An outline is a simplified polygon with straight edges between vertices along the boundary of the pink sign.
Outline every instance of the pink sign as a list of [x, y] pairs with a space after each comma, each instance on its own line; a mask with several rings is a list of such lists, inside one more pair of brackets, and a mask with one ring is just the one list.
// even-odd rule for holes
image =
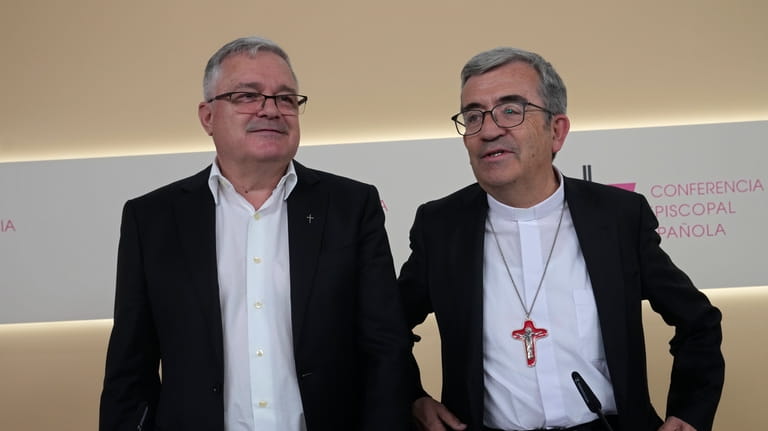
[[616, 183], [614, 184], [609, 184], [612, 186], [629, 191], [635, 192], [636, 183]]
[[7, 220], [0, 219], [0, 233], [11, 232], [15, 232], [16, 230], [15, 226], [12, 220], [9, 219]]

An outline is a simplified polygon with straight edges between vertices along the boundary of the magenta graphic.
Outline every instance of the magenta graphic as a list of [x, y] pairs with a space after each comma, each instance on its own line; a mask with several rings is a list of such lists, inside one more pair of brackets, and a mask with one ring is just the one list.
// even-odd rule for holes
[[[615, 183], [611, 184], [606, 184], [612, 186], [629, 191], [634, 192], [636, 187], [636, 183]], [[592, 172], [591, 165], [582, 165], [583, 179], [587, 181], [592, 181]]]
[[636, 183], [615, 183], [613, 184], [609, 184], [609, 185], [626, 190], [635, 192]]

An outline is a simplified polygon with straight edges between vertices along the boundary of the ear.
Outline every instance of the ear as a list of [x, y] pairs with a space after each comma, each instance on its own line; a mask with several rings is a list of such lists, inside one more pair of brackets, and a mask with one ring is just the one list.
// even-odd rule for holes
[[553, 154], [558, 152], [561, 150], [570, 128], [570, 121], [566, 114], [556, 114], [551, 121], [551, 131], [553, 139], [552, 146], [552, 150]]
[[200, 122], [203, 128], [209, 136], [212, 136], [213, 130], [213, 114], [212, 109], [209, 103], [204, 102], [200, 102], [198, 106], [198, 114]]

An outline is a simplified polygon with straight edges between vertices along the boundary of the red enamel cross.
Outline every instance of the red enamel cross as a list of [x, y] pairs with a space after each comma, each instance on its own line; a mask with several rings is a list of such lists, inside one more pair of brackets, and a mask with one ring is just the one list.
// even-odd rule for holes
[[540, 328], [536, 328], [534, 324], [531, 320], [526, 320], [522, 329], [516, 330], [511, 333], [512, 337], [515, 339], [523, 341], [527, 364], [530, 367], [534, 367], [536, 362], [535, 345], [536, 339], [546, 337], [548, 333], [547, 329]]

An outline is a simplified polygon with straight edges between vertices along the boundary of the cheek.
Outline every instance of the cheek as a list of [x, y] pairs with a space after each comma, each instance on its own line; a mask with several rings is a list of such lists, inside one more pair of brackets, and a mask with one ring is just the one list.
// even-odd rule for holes
[[548, 137], [537, 131], [538, 132], [531, 132], [527, 137], [525, 141], [525, 145], [521, 146], [522, 156], [527, 159], [535, 160], [550, 157], [552, 145], [551, 144], [551, 140], [547, 139]]
[[468, 138], [464, 137], [466, 138], [463, 138], [463, 143], [466, 150], [471, 160], [472, 159], [476, 157], [476, 148], [478, 148], [478, 146], [474, 139], [472, 137]]
[[283, 117], [286, 125], [297, 134], [300, 130], [300, 123], [298, 119], [300, 117], [296, 116], [291, 116], [293, 117], [285, 116], [287, 117]]
[[212, 126], [214, 130], [216, 130], [220, 133], [225, 133], [231, 130], [237, 129], [236, 122], [233, 118], [228, 117], [221, 115], [223, 116], [218, 116], [213, 118]]

